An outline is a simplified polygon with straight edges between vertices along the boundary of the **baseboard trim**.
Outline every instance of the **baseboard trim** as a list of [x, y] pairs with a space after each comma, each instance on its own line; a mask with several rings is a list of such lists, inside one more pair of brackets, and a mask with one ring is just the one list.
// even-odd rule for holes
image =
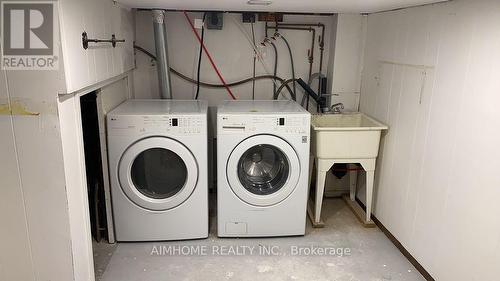
[[[381, 230], [396, 247], [409, 261], [419, 272], [427, 281], [436, 281], [425, 268], [419, 263], [399, 241], [372, 213], [372, 219], [377, 227]], [[357, 198], [355, 199], [363, 209], [366, 209], [365, 205]]]

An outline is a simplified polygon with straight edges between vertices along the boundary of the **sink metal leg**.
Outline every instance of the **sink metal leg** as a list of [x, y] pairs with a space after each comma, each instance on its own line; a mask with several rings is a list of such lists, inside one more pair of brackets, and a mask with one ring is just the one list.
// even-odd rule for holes
[[[349, 172], [350, 190], [350, 199], [351, 201], [355, 201], [356, 192], [357, 186], [357, 171], [351, 170]], [[353, 169], [357, 167], [357, 165], [350, 164], [347, 166], [351, 169]]]
[[319, 224], [321, 220], [321, 211], [324, 192], [326, 177], [326, 173], [329, 169], [331, 167], [325, 167], [325, 163], [319, 159], [318, 159], [316, 163], [317, 172], [316, 177], [316, 191], [315, 206], [314, 219], [314, 223]]
[[[376, 160], [375, 158], [369, 158], [367, 159], [352, 159], [344, 160], [342, 161], [353, 163], [358, 163], [362, 166], [366, 173], [366, 207], [365, 211], [355, 200], [356, 190], [356, 184], [351, 183], [350, 196], [343, 196], [344, 200], [351, 209], [356, 216], [365, 227], [375, 227], [374, 223], [371, 219], [371, 215], [373, 195], [374, 183], [374, 179]], [[352, 177], [352, 174], [349, 175], [356, 180], [356, 176]]]
[[315, 162], [315, 157], [312, 155], [311, 154], [309, 161], [308, 185], [308, 194], [310, 194], [309, 192], [310, 190], [312, 178], [313, 171], [313, 167]]
[[374, 180], [374, 176], [375, 170], [370, 170], [372, 171], [366, 171], [366, 214], [365, 223], [367, 223], [371, 222], [371, 216], [372, 204], [373, 194]]

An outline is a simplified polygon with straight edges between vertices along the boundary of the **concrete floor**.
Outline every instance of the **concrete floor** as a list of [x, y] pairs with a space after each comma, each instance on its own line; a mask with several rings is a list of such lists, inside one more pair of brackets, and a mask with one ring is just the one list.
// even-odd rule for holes
[[93, 240], [93, 246], [94, 266], [95, 276], [97, 281], [101, 280], [104, 273], [114, 252], [118, 246], [118, 244], [109, 244], [104, 242], [98, 243]]
[[[129, 281], [186, 280], [330, 280], [425, 280], [378, 228], [367, 229], [361, 226], [345, 203], [339, 199], [326, 199], [324, 202], [323, 215], [326, 224], [325, 228], [313, 229], [308, 221], [306, 236], [300, 237], [245, 239], [220, 239], [216, 237], [215, 218], [211, 222], [211, 233], [209, 238], [202, 240], [150, 243], [119, 243], [116, 247], [95, 245], [96, 274], [99, 281]], [[208, 248], [206, 255], [160, 255], [153, 249], [160, 250], [163, 245], [165, 250], [170, 246], [188, 246], [192, 249]], [[345, 252], [349, 249], [351, 254], [338, 255], [313, 255], [304, 252], [300, 255], [294, 255], [295, 246], [304, 247], [305, 251], [311, 247], [327, 247], [339, 249]], [[273, 248], [276, 255], [258, 253], [262, 247]], [[221, 252], [226, 249], [228, 255], [223, 256], [212, 253], [215, 248]], [[252, 246], [255, 250], [252, 254], [248, 254]], [[231, 249], [241, 252], [233, 253]]]

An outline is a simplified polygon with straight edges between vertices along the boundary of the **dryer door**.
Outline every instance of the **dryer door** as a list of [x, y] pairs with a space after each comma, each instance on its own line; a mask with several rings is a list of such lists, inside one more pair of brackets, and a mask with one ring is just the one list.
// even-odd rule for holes
[[172, 139], [164, 137], [151, 137], [141, 140], [131, 145], [122, 156], [120, 161], [118, 174], [120, 183], [122, 190], [131, 201], [142, 208], [157, 211], [167, 210], [175, 207], [183, 203], [192, 193], [196, 186], [198, 178], [198, 167], [195, 159], [190, 151], [181, 143]]
[[257, 206], [270, 206], [278, 203], [287, 198], [294, 190], [297, 184], [300, 173], [300, 163], [297, 154], [290, 144], [278, 137], [270, 135], [257, 135], [246, 139], [236, 146], [229, 157], [226, 166], [227, 179], [232, 190], [240, 199], [249, 204]]

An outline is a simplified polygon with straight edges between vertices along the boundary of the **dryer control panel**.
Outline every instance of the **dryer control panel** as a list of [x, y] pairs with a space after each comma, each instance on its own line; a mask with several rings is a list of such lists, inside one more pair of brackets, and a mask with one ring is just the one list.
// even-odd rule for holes
[[182, 135], [201, 134], [206, 132], [206, 120], [201, 116], [186, 115], [166, 116], [159, 115], [157, 116], [144, 115], [146, 116], [108, 116], [108, 134], [120, 135], [141, 134], [158, 134], [167, 133], [173, 135]]
[[259, 133], [302, 134], [309, 132], [310, 128], [310, 116], [306, 115], [276, 115], [260, 115], [256, 116], [248, 115], [221, 115], [218, 119], [218, 133], [239, 133], [244, 132]]

